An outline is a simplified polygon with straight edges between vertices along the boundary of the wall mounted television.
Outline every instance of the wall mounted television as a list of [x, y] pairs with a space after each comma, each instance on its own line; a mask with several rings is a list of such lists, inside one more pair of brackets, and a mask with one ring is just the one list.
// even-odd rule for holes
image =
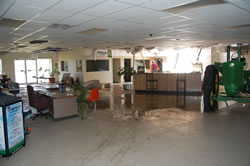
[[87, 67], [86, 71], [89, 72], [98, 72], [105, 71], [109, 71], [109, 60], [86, 60], [86, 69]]

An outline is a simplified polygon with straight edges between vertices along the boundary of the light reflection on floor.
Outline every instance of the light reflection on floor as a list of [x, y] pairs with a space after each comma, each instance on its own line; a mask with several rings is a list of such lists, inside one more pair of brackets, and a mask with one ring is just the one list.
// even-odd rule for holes
[[116, 87], [116, 88], [109, 90], [105, 91], [105, 90], [100, 92], [100, 99], [97, 104], [97, 109], [109, 110], [109, 111], [124, 115], [137, 113], [140, 116], [145, 115], [145, 113], [153, 110], [162, 109], [177, 109], [183, 111], [191, 111], [200, 112], [201, 98], [201, 96], [183, 96], [156, 94], [137, 94], [132, 91], [124, 91]]

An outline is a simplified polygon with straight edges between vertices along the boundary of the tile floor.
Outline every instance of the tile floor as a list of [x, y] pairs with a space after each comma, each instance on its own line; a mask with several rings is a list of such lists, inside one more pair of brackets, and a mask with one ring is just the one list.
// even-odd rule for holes
[[204, 114], [200, 112], [200, 97], [195, 96], [186, 98], [173, 96], [161, 95], [152, 95], [134, 94], [127, 91], [123, 91], [118, 88], [100, 91], [100, 100], [97, 104], [97, 113], [89, 112], [87, 120], [82, 120], [78, 117], [63, 120], [55, 121], [51, 118], [47, 119], [39, 118], [34, 121], [26, 119], [26, 123], [32, 130], [31, 134], [27, 136], [27, 145], [9, 158], [0, 158], [0, 165], [3, 166], [115, 166], [150, 166], [154, 165], [161, 166], [229, 166], [250, 166], [250, 105], [237, 104], [221, 110], [215, 113]]

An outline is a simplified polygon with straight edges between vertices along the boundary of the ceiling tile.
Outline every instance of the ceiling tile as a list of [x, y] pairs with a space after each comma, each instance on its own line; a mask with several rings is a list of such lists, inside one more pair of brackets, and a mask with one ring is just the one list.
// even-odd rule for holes
[[128, 4], [137, 5], [138, 5], [145, 3], [153, 1], [151, 0], [116, 0], [116, 1]]
[[193, 2], [199, 1], [197, 0], [153, 0], [153, 1], [140, 5], [140, 6], [149, 8], [159, 10], [168, 9], [166, 8], [174, 7], [186, 4]]
[[93, 7], [102, 3], [106, 2], [108, 0], [87, 0], [89, 1], [83, 0], [63, 0], [63, 1], [50, 9], [50, 10], [54, 11], [65, 12], [71, 13], [71, 14], [82, 11], [89, 8]]
[[37, 21], [41, 21], [44, 22], [51, 23], [51, 24], [63, 19], [65, 19], [67, 17], [71, 16], [72, 14], [64, 12], [58, 12], [46, 11], [46, 12], [42, 14], [38, 17], [33, 20]]
[[60, 24], [64, 24], [75, 25], [81, 24], [88, 21], [95, 19], [96, 17], [84, 15], [75, 14], [77, 15], [75, 15], [64, 20], [59, 22]]
[[104, 3], [98, 5], [94, 7], [92, 7], [80, 13], [93, 16], [104, 16], [110, 14], [126, 9], [130, 7], [132, 7], [132, 5], [125, 4], [110, 0], [111, 1], [108, 1]]
[[50, 7], [58, 2], [61, 2], [58, 0], [19, 0], [14, 4], [16, 5], [20, 7], [20, 6], [25, 7], [33, 8], [38, 9], [42, 9], [42, 10], [46, 9]]
[[8, 11], [4, 16], [6, 18], [19, 19], [28, 20], [40, 13], [43, 11], [41, 9], [37, 9], [26, 7], [19, 7], [14, 5], [14, 7], [11, 7]]
[[27, 29], [31, 29], [36, 30], [40, 29], [44, 27], [47, 27], [51, 24], [45, 23], [39, 23], [33, 22], [29, 22], [25, 24], [22, 26], [22, 28]]
[[14, 1], [15, 0], [1, 0], [0, 11], [0, 18], [2, 16], [3, 18], [3, 15], [8, 9]]
[[130, 17], [141, 16], [145, 18], [145, 14], [150, 13], [154, 12], [153, 11], [153, 10], [140, 7], [132, 7], [127, 9], [111, 14], [106, 16], [106, 17], [115, 19], [120, 20]]

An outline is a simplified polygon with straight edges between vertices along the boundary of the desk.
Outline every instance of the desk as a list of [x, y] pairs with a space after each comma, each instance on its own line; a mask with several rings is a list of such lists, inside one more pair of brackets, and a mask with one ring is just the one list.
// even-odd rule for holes
[[78, 110], [75, 96], [70, 96], [69, 97], [68, 92], [59, 92], [59, 90], [48, 90], [44, 91], [38, 90], [36, 92], [40, 94], [49, 98], [49, 111], [52, 115], [53, 118], [56, 119], [68, 117], [76, 115], [78, 115]]

